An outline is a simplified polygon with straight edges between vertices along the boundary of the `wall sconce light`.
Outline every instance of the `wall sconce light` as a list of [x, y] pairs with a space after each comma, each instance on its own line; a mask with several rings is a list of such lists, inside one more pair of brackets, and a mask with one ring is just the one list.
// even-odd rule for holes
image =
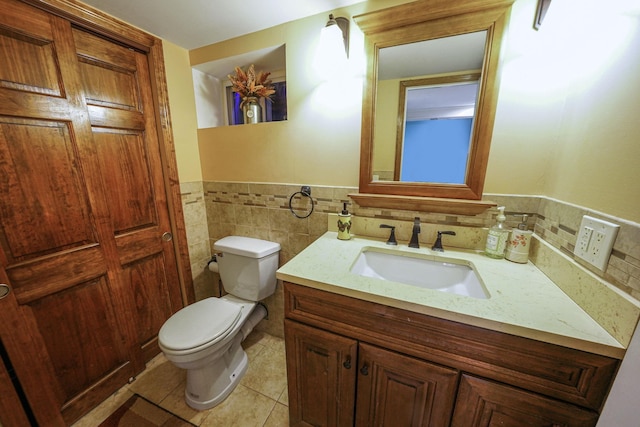
[[342, 17], [334, 18], [334, 14], [330, 14], [326, 26], [322, 28], [314, 65], [316, 69], [325, 81], [332, 80], [338, 76], [342, 75], [347, 68], [348, 64], [349, 24], [349, 19]]
[[349, 46], [349, 21], [347, 18], [341, 17], [334, 18], [333, 14], [329, 14], [329, 20], [326, 25], [322, 30], [321, 35], [321, 43], [327, 46], [327, 48], [341, 52], [343, 48], [345, 58], [348, 58]]

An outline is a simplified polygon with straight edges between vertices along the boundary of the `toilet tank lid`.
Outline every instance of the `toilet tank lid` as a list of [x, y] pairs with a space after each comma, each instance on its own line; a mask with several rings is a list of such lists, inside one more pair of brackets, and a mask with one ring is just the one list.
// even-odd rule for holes
[[239, 236], [227, 236], [215, 242], [214, 246], [214, 250], [227, 253], [254, 258], [261, 258], [271, 254], [280, 250], [280, 244], [264, 240], [254, 238]]

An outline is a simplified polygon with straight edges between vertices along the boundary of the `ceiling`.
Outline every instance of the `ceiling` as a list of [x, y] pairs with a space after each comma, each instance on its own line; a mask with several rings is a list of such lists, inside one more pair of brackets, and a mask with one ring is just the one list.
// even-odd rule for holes
[[413, 43], [406, 44], [380, 49], [379, 54], [378, 80], [410, 78], [460, 71], [481, 69], [483, 64], [486, 39], [486, 31], [470, 33]]
[[328, 13], [345, 6], [363, 2], [363, 0], [271, 0], [267, 2], [260, 0], [225, 1], [213, 0], [82, 0], [87, 4], [170, 42], [187, 49], [192, 49], [218, 42], [324, 12]]

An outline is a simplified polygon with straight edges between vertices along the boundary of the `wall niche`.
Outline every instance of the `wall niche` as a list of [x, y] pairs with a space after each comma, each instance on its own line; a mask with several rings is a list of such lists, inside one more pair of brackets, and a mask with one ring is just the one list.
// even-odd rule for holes
[[196, 65], [192, 67], [197, 116], [198, 128], [205, 128], [244, 124], [239, 109], [240, 101], [238, 95], [233, 93], [228, 75], [234, 73], [234, 68], [238, 66], [245, 70], [253, 63], [256, 72], [266, 71], [271, 73], [269, 77], [273, 82], [276, 93], [270, 96], [271, 101], [262, 98], [260, 102], [262, 107], [262, 122], [282, 121], [287, 119], [286, 72], [286, 65], [285, 44], [249, 52]]

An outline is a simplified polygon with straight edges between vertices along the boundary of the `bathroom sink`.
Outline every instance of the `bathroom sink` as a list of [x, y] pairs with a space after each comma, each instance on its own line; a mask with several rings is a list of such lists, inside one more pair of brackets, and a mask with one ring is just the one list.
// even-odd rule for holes
[[358, 256], [350, 271], [357, 275], [429, 289], [482, 299], [488, 299], [489, 295], [473, 268], [464, 261], [459, 261], [460, 263], [441, 260], [434, 260], [416, 257], [409, 254], [402, 255], [373, 250], [369, 248], [362, 251]]

